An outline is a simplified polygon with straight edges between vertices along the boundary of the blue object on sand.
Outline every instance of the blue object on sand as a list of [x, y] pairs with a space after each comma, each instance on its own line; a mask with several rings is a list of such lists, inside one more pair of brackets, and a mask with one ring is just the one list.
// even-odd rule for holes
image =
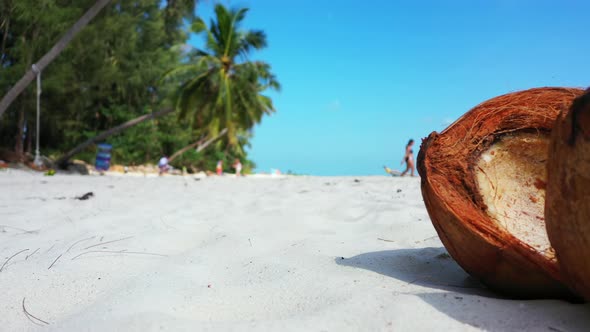
[[111, 156], [112, 145], [102, 143], [104, 144], [98, 144], [97, 147], [97, 154], [96, 158], [95, 165], [96, 170], [101, 171], [105, 171], [109, 169]]

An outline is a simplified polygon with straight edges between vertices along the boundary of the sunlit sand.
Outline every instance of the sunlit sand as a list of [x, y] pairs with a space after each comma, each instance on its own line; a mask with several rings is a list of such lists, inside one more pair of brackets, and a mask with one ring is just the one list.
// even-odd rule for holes
[[[2, 287], [0, 325], [3, 331], [20, 331], [40, 328], [59, 331], [236, 330], [307, 330], [311, 331], [370, 330], [414, 331], [427, 330], [530, 330], [577, 331], [590, 327], [588, 307], [555, 300], [517, 301], [499, 298], [470, 277], [448, 256], [430, 222], [420, 194], [420, 179], [407, 177], [309, 177], [305, 176], [207, 177], [68, 176], [59, 174], [52, 177], [11, 169], [0, 172], [0, 283]], [[84, 200], [76, 199], [90, 192]]]

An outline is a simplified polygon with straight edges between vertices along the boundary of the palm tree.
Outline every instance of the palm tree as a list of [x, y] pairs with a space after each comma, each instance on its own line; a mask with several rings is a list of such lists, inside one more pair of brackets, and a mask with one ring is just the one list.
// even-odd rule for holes
[[262, 94], [267, 89], [280, 90], [280, 85], [268, 64], [260, 61], [249, 61], [248, 56], [252, 51], [267, 47], [265, 32], [258, 30], [240, 30], [240, 26], [248, 10], [247, 8], [229, 10], [218, 3], [215, 7], [215, 19], [207, 26], [201, 18], [196, 19], [192, 25], [192, 32], [205, 36], [205, 49], [195, 49], [190, 56], [190, 63], [174, 69], [167, 73], [164, 78], [172, 76], [186, 78], [178, 90], [175, 104], [181, 120], [191, 116], [193, 126], [211, 137], [217, 136], [222, 130], [227, 129], [227, 142], [232, 146], [238, 145], [238, 134], [249, 130], [265, 116], [275, 111], [271, 98]]

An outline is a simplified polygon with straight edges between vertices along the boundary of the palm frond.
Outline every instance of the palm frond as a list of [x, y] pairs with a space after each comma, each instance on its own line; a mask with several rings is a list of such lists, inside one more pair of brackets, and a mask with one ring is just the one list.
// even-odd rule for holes
[[265, 48], [267, 44], [266, 34], [261, 30], [250, 30], [241, 36], [240, 40], [240, 44], [239, 46], [240, 52], [243, 56], [247, 56], [251, 51], [253, 49], [259, 50]]
[[171, 69], [165, 72], [160, 79], [159, 82], [162, 85], [163, 81], [173, 76], [179, 75], [180, 73], [184, 73], [192, 71], [199, 71], [199, 65], [197, 64], [189, 64], [185, 65], [182, 65]]
[[232, 10], [232, 14], [234, 17], [234, 22], [235, 28], [237, 31], [237, 27], [238, 29], [240, 23], [244, 20], [245, 16], [249, 10], [249, 8], [240, 8], [242, 9]]
[[207, 83], [208, 79], [208, 75], [209, 71], [204, 71], [199, 75], [183, 84], [178, 91], [181, 91], [176, 103], [176, 108], [179, 112], [179, 118], [183, 119], [186, 118], [188, 112], [195, 112], [194, 106], [197, 102], [198, 98], [202, 97], [207, 98], [210, 96], [203, 96], [203, 91], [202, 87]]
[[191, 31], [197, 34], [208, 31], [208, 28], [203, 19], [199, 17], [200, 18], [196, 18], [191, 25]]
[[245, 138], [239, 134], [249, 131], [266, 116], [276, 111], [271, 98], [261, 94], [267, 89], [280, 90], [280, 85], [269, 64], [261, 61], [248, 61], [247, 56], [254, 50], [262, 49], [267, 46], [267, 36], [262, 30], [253, 30], [241, 31], [240, 27], [248, 12], [247, 8], [229, 10], [221, 4], [216, 4], [214, 17], [207, 26], [202, 19], [197, 19], [192, 25], [193, 32], [204, 35], [206, 40], [204, 49], [194, 49], [189, 55], [188, 59], [191, 63], [193, 70], [184, 72], [180, 67], [170, 73], [166, 76], [178, 76], [191, 73], [192, 77], [180, 76], [187, 80], [180, 86], [176, 101], [176, 107], [180, 109], [179, 116], [186, 118], [190, 113], [192, 124], [196, 131], [215, 135], [225, 128], [229, 131], [223, 140], [229, 149], [241, 149]]
[[198, 58], [199, 57], [209, 57], [212, 55], [207, 52], [207, 51], [200, 49], [196, 48], [191, 51], [190, 55]]

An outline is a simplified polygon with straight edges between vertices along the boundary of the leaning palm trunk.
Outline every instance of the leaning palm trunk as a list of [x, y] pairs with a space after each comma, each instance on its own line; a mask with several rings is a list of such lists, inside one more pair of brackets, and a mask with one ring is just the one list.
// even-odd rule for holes
[[126, 122], [116, 127], [110, 129], [94, 137], [87, 140], [81, 144], [77, 146], [58, 159], [57, 159], [55, 163], [58, 167], [62, 168], [66, 167], [69, 160], [71, 158], [82, 150], [98, 141], [103, 140], [108, 137], [141, 123], [147, 120], [151, 119], [172, 113], [175, 109], [167, 109], [156, 112], [144, 115]]
[[220, 138], [227, 133], [228, 129], [224, 128], [219, 134], [212, 138], [206, 141], [205, 142], [205, 138], [203, 138], [194, 143], [191, 144], [181, 149], [176, 152], [169, 158], [169, 162], [171, 162], [176, 158], [183, 154], [191, 149], [196, 148], [196, 152], [200, 152], [206, 148], [211, 144]]
[[[49, 52], [44, 55], [36, 64], [37, 70], [40, 72], [54, 60], [66, 47], [76, 34], [84, 28], [111, 0], [98, 0], [66, 33], [52, 48]], [[0, 118], [13, 101], [21, 94], [36, 76], [36, 74], [31, 68], [8, 92], [2, 99], [0, 102]]]

